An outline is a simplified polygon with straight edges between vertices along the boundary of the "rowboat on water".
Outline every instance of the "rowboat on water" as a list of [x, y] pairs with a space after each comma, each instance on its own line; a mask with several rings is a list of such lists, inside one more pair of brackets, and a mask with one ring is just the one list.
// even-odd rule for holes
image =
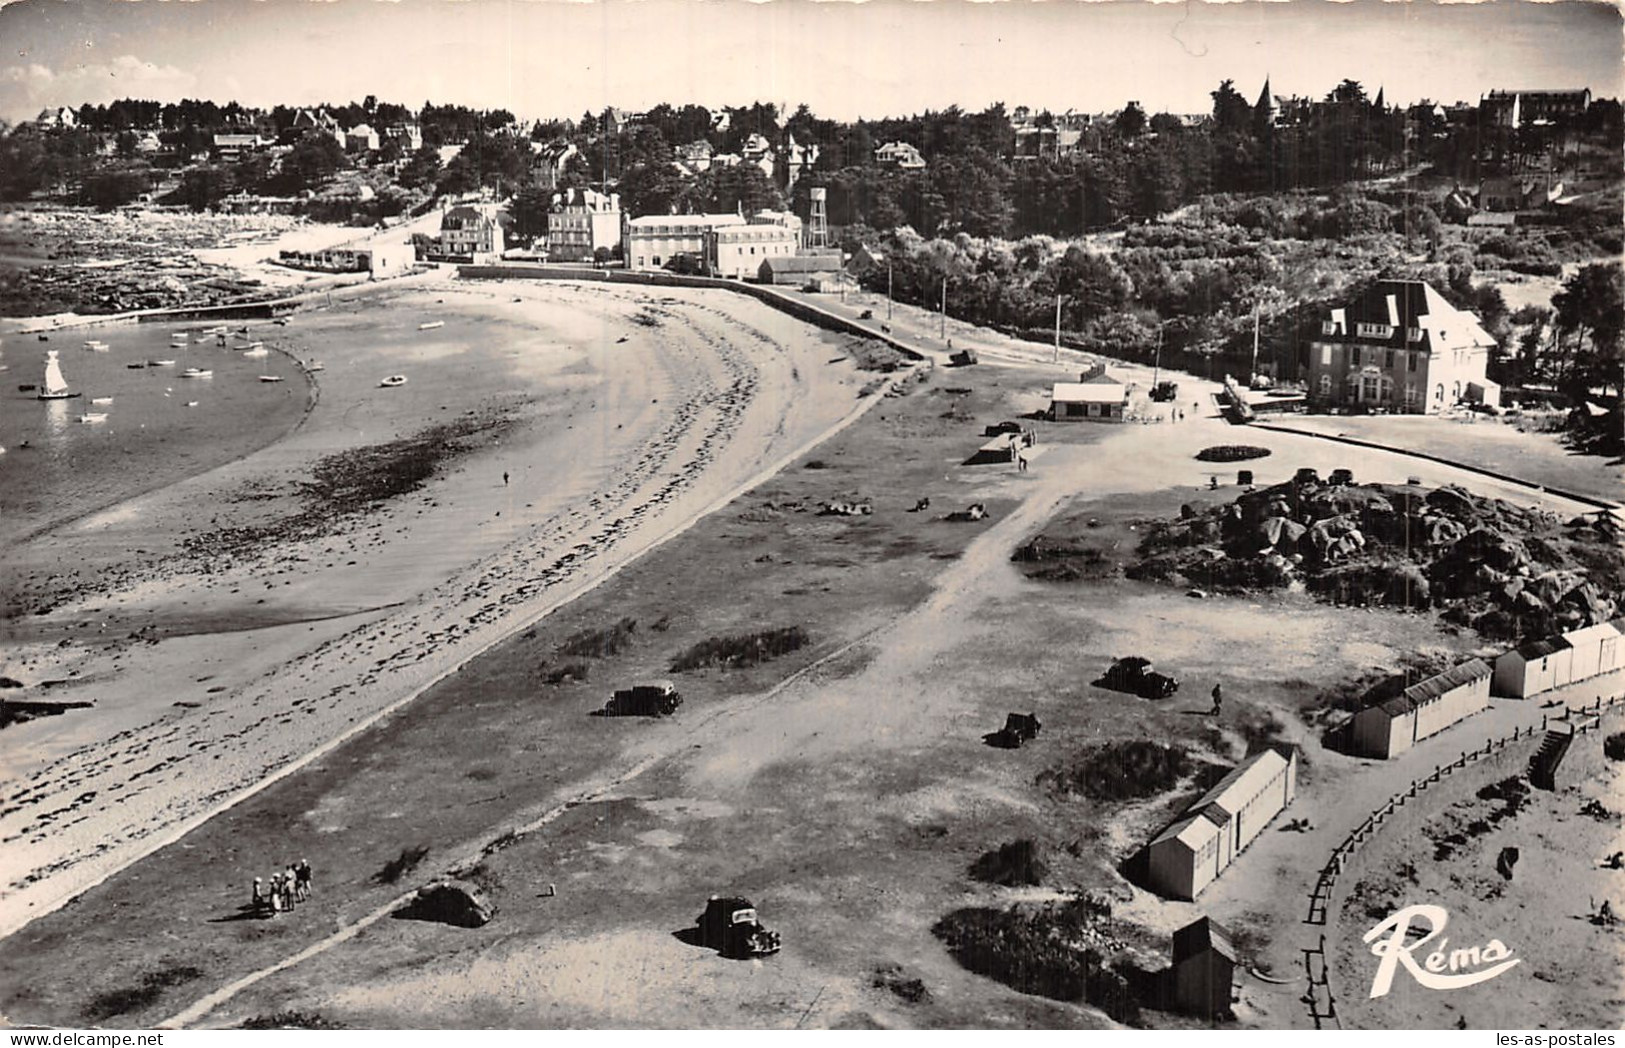
[[284, 381], [284, 377], [276, 375], [260, 375], [258, 378], [260, 382], [274, 383]]
[[407, 383], [407, 377], [399, 374], [388, 376], [380, 382], [380, 387], [394, 387], [401, 386]]
[[181, 377], [186, 378], [206, 378], [212, 376], [212, 370], [208, 369], [188, 368], [181, 373]]
[[174, 366], [177, 362], [172, 359], [163, 359], [165, 360], [148, 361], [148, 367], [163, 367]]
[[148, 365], [143, 361], [133, 361], [126, 364], [127, 369], [144, 369]]
[[310, 372], [319, 372], [325, 370], [325, 365], [321, 362], [312, 362], [306, 365], [306, 370]]
[[103, 422], [108, 418], [107, 413], [83, 413], [78, 420], [81, 423], [98, 423]]
[[243, 356], [249, 358], [263, 358], [269, 356], [269, 350], [262, 348], [250, 349], [243, 353]]
[[436, 321], [432, 322], [427, 322], [419, 325], [418, 330], [423, 331], [437, 329], [444, 326], [444, 321]]
[[104, 406], [113, 403], [114, 397], [98, 397], [92, 399], [91, 404], [99, 406]]

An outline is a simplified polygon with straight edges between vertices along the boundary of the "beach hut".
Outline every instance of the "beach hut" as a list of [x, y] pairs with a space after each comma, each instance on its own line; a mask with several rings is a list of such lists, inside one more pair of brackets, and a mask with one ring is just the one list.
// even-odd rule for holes
[[1230, 1016], [1234, 999], [1234, 991], [1237, 957], [1233, 937], [1226, 928], [1209, 918], [1204, 917], [1176, 931], [1173, 936], [1171, 975], [1173, 1001], [1176, 1010], [1213, 1022]]
[[1182, 818], [1153, 840], [1148, 849], [1148, 874], [1151, 885], [1170, 897], [1191, 899], [1218, 876], [1295, 796], [1297, 761], [1296, 750], [1288, 750], [1286, 755], [1269, 748], [1242, 762], [1192, 805]]
[[1483, 710], [1488, 706], [1493, 669], [1476, 657], [1407, 688], [1402, 696], [1415, 707], [1415, 743], [1435, 734], [1466, 717]]
[[1606, 673], [1625, 668], [1625, 614], [1609, 621], [1608, 625], [1613, 628], [1613, 637], [1604, 637], [1600, 646], [1599, 673]]
[[1619, 632], [1611, 623], [1601, 623], [1565, 632], [1562, 637], [1571, 650], [1569, 681], [1576, 682], [1588, 679], [1606, 671], [1602, 669], [1602, 649], [1605, 641], [1613, 641], [1612, 648], [1617, 648]]
[[1057, 383], [1053, 385], [1049, 414], [1053, 421], [1121, 421], [1125, 419], [1129, 399], [1126, 387], [1119, 383], [1107, 382]]
[[1572, 651], [1560, 636], [1528, 642], [1496, 658], [1491, 691], [1495, 694], [1512, 698], [1527, 698], [1569, 683]]

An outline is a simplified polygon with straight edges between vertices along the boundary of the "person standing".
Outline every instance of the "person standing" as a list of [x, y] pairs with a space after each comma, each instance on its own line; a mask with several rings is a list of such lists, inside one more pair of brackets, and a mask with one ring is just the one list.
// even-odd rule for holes
[[254, 877], [252, 885], [251, 905], [254, 913], [259, 914], [263, 912], [265, 905], [265, 899], [262, 878]]
[[1216, 683], [1211, 693], [1213, 704], [1210, 715], [1216, 717], [1220, 715], [1222, 710], [1222, 692], [1221, 685]]

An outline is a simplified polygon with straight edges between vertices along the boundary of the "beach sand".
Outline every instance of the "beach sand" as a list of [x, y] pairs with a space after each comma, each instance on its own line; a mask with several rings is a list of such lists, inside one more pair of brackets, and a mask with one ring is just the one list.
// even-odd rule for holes
[[[0, 553], [0, 572], [41, 564], [72, 565], [32, 596], [50, 612], [11, 620], [0, 638], [0, 672], [24, 682], [26, 698], [52, 679], [51, 698], [93, 699], [97, 707], [7, 727], [4, 767], [8, 804], [0, 819], [0, 933], [6, 933], [193, 824], [230, 798], [411, 696], [491, 643], [572, 597], [854, 412], [865, 376], [841, 354], [842, 341], [749, 300], [718, 302], [701, 292], [555, 284], [471, 284], [443, 280], [332, 300], [266, 335], [268, 344], [307, 364], [320, 359], [317, 405], [294, 433], [250, 455], [38, 535]], [[270, 528], [298, 506], [298, 486], [322, 458], [374, 446], [462, 417], [491, 425], [419, 490], [370, 508], [328, 534], [241, 548], [212, 539], [239, 527]], [[409, 383], [381, 389], [380, 379], [399, 372]]]

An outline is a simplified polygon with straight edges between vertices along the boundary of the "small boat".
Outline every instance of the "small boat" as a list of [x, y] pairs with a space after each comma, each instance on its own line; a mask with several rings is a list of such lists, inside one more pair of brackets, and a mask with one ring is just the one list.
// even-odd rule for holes
[[172, 359], [165, 359], [163, 360], [148, 361], [148, 367], [167, 367], [176, 365], [176, 361]]
[[143, 369], [147, 367], [146, 362], [138, 361], [133, 361], [126, 364], [127, 369]]
[[19, 392], [34, 392], [37, 388], [36, 384], [19, 384], [18, 389]]
[[114, 397], [98, 397], [92, 399], [91, 404], [99, 406], [104, 406], [113, 403]]
[[37, 393], [37, 398], [43, 400], [67, 399], [80, 396], [80, 393], [71, 391], [63, 375], [56, 350], [49, 350], [47, 358], [44, 383]]
[[408, 381], [406, 375], [390, 375], [380, 382], [380, 387], [395, 387], [404, 385]]
[[222, 336], [228, 334], [229, 329], [223, 325], [205, 329], [201, 332], [205, 336]]
[[264, 345], [263, 341], [254, 341], [247, 344], [242, 348], [248, 351], [260, 350]]
[[189, 408], [198, 406], [199, 402], [197, 401], [187, 401], [184, 406]]
[[306, 370], [310, 372], [319, 372], [325, 370], [325, 365], [321, 362], [312, 362], [306, 365]]
[[246, 358], [264, 358], [269, 356], [269, 350], [261, 348], [247, 350], [242, 354]]
[[78, 420], [81, 423], [98, 423], [103, 422], [108, 418], [107, 413], [83, 413]]
[[419, 325], [418, 330], [423, 331], [437, 329], [444, 326], [444, 321], [436, 321], [432, 322], [427, 322]]
[[183, 346], [188, 344], [189, 340], [187, 335], [183, 334], [176, 334], [171, 336], [170, 340], [170, 344], [174, 346]]
[[89, 340], [84, 343], [84, 348], [91, 351], [104, 352], [108, 351], [109, 347], [106, 342], [99, 340]]
[[194, 367], [185, 369], [180, 376], [184, 378], [205, 378], [212, 377], [212, 370], [208, 369], [199, 369]]
[[258, 378], [260, 382], [273, 383], [284, 381], [284, 377], [276, 375], [260, 375]]

